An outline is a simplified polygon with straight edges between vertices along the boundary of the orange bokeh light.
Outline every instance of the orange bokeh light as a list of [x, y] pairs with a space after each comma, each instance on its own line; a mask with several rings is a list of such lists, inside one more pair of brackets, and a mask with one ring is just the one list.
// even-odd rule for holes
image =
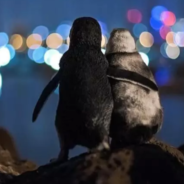
[[63, 41], [63, 39], [61, 35], [57, 33], [53, 33], [51, 34], [47, 37], [47, 38], [46, 42], [48, 47], [53, 49], [57, 49], [58, 48], [62, 45]]
[[27, 48], [34, 49], [35, 49], [39, 48], [42, 44], [42, 39], [41, 35], [37, 34], [32, 34], [30, 35], [29, 35], [26, 41], [27, 46], [29, 47]]

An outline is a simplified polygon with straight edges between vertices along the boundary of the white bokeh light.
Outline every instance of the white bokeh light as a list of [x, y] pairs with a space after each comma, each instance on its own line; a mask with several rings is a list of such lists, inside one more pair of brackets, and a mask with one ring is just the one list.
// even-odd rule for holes
[[58, 50], [52, 49], [50, 49], [46, 51], [44, 55], [44, 60], [47, 65], [51, 65], [51, 59], [53, 56], [54, 55], [60, 54]]
[[166, 48], [166, 52], [167, 56], [171, 59], [175, 59], [178, 58], [179, 54], [180, 54], [180, 50], [179, 47], [175, 46], [177, 47], [173, 47], [169, 45], [168, 44]]
[[0, 68], [1, 66], [5, 66], [10, 62], [11, 58], [11, 55], [9, 49], [6, 47], [0, 47]]
[[149, 58], [145, 53], [141, 52], [138, 53], [141, 55], [141, 56], [143, 60], [148, 67], [149, 64]]
[[59, 64], [61, 57], [64, 55], [60, 53], [58, 53], [53, 55], [52, 55], [50, 59], [50, 66], [55, 70], [59, 70], [60, 66], [59, 68]]

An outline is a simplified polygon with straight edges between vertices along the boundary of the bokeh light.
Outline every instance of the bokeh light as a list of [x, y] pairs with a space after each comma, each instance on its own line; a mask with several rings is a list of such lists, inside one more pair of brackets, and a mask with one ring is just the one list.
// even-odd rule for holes
[[0, 67], [3, 66], [5, 66], [10, 62], [11, 58], [9, 49], [7, 47], [3, 46], [4, 47], [0, 47]]
[[55, 70], [59, 70], [60, 67], [59, 66], [60, 60], [63, 55], [64, 54], [58, 53], [57, 54], [53, 54], [50, 59], [50, 64], [51, 68], [53, 68]]
[[34, 50], [32, 49], [28, 49], [28, 52], [27, 53], [29, 58], [34, 61], [33, 56], [33, 54]]
[[169, 45], [168, 44], [166, 48], [166, 52], [167, 56], [171, 59], [175, 59], [178, 58], [179, 54], [180, 54], [180, 50], [179, 47], [175, 46], [177, 47], [172, 47]]
[[141, 55], [141, 56], [144, 62], [148, 67], [149, 64], [149, 58], [145, 53], [141, 52], [138, 53]]
[[35, 34], [39, 34], [42, 38], [42, 40], [45, 40], [49, 34], [49, 31], [47, 27], [42, 25], [38, 26], [33, 30], [34, 35]]
[[[52, 55], [56, 55], [60, 54], [58, 50], [52, 49], [50, 49], [46, 51], [44, 56], [44, 60], [47, 65], [50, 65], [51, 63], [51, 58], [54, 56]], [[56, 62], [57, 62], [57, 61], [56, 60]]]
[[101, 47], [105, 47], [107, 42], [107, 38], [103, 35], [102, 34]]
[[145, 47], [151, 47], [153, 45], [154, 41], [154, 39], [151, 33], [147, 32], [142, 32], [139, 39], [141, 44]]
[[42, 44], [42, 39], [41, 35], [37, 34], [32, 34], [30, 35], [29, 35], [26, 41], [27, 46], [29, 47], [27, 48], [34, 49], [35, 49], [39, 48]]
[[62, 45], [63, 41], [63, 39], [61, 35], [57, 33], [53, 33], [51, 34], [47, 37], [46, 42], [48, 47], [54, 49], [58, 48]]
[[139, 52], [147, 53], [151, 50], [150, 49], [149, 47], [145, 47], [141, 44], [139, 40], [137, 40], [136, 43], [136, 47]]
[[169, 11], [166, 11], [162, 12], [160, 19], [166, 26], [171, 26], [175, 24], [176, 20], [175, 14], [173, 12]]
[[101, 49], [102, 53], [105, 54], [106, 50], [105, 49]]
[[23, 45], [23, 41], [24, 41], [22, 36], [19, 34], [13, 34], [10, 39], [10, 43], [14, 48], [15, 50], [19, 50]]
[[174, 36], [174, 43], [180, 47], [184, 47], [184, 32], [177, 32]]
[[63, 39], [67, 39], [67, 37], [68, 37], [70, 33], [71, 25], [66, 24], [62, 24], [58, 26], [56, 30], [56, 34], [57, 33], [61, 35]]
[[182, 19], [177, 20], [177, 22], [171, 27], [172, 31], [176, 33], [177, 32], [183, 32], [184, 30], [184, 18], [180, 18]]
[[164, 44], [163, 42], [161, 46], [160, 47], [160, 53], [161, 53], [163, 57], [168, 58], [166, 51], [166, 49], [168, 45], [168, 44], [164, 42]]
[[138, 39], [139, 37], [142, 32], [146, 32], [147, 30], [147, 28], [144, 24], [140, 23], [139, 24], [135, 24], [133, 27], [133, 33]]
[[160, 29], [159, 33], [160, 33], [161, 38], [165, 40], [167, 35], [171, 30], [170, 27], [163, 25]]
[[155, 79], [158, 85], [161, 86], [168, 84], [170, 80], [170, 73], [168, 69], [166, 68], [159, 68], [155, 73]]
[[154, 19], [159, 20], [160, 20], [161, 15], [164, 11], [168, 11], [167, 10], [164, 6], [156, 6], [152, 8], [151, 14]]
[[9, 42], [9, 38], [7, 34], [4, 32], [0, 32], [0, 47], [3, 46], [4, 46]]
[[175, 42], [174, 44], [174, 39], [175, 33], [173, 32], [169, 32], [166, 37], [166, 41], [168, 45], [172, 46], [176, 46]]
[[62, 44], [57, 50], [61, 53], [63, 54], [68, 50], [69, 46], [66, 44]]
[[150, 19], [150, 24], [153, 29], [158, 30], [163, 26], [163, 23], [159, 20], [156, 19], [152, 17]]
[[68, 44], [66, 45], [70, 45], [70, 37], [67, 37], [66, 43]]
[[100, 21], [98, 21], [99, 25], [100, 25], [101, 29], [103, 35], [107, 36], [108, 32], [107, 26], [104, 22]]
[[142, 20], [142, 15], [140, 11], [136, 9], [131, 9], [129, 10], [128, 10], [127, 14], [127, 18], [129, 22], [134, 23], [140, 23]]
[[15, 50], [13, 46], [9, 44], [7, 44], [6, 47], [9, 51], [10, 55], [10, 60], [14, 58], [15, 54]]
[[36, 63], [40, 63], [38, 64], [44, 63], [44, 56], [47, 50], [47, 49], [43, 47], [39, 47], [39, 48], [33, 51], [33, 56], [32, 54], [33, 59]]
[[158, 55], [159, 50], [158, 52], [158, 46], [155, 46], [151, 47], [148, 54], [147, 54], [149, 58], [150, 61], [154, 61], [153, 60], [155, 61], [151, 63], [152, 65], [153, 67], [153, 65], [156, 66], [158, 65], [158, 63], [160, 56], [160, 52]]

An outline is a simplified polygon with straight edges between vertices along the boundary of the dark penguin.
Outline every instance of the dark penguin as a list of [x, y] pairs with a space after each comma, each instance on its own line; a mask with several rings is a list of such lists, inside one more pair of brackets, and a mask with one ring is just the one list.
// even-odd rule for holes
[[112, 139], [112, 148], [119, 144], [123, 146], [133, 144], [137, 144], [145, 142], [152, 138], [160, 129], [162, 125], [163, 119], [163, 112], [158, 91], [157, 86], [151, 71], [148, 66], [144, 63], [139, 53], [137, 52], [134, 39], [133, 38], [128, 30], [119, 28], [112, 31], [108, 42], [106, 48], [106, 57], [109, 63], [109, 70], [108, 75], [111, 85], [114, 102], [114, 107], [112, 115], [112, 119], [110, 129], [110, 135]]
[[51, 80], [46, 86], [43, 90], [35, 106], [32, 117], [32, 122], [35, 122], [41, 110], [50, 94], [57, 88], [59, 83], [60, 77], [60, 69], [51, 79]]
[[100, 150], [104, 148], [109, 148], [108, 141], [110, 123], [113, 105], [113, 101], [111, 92], [111, 88], [106, 73], [108, 66], [108, 62], [101, 51], [101, 42], [102, 36], [100, 26], [95, 19], [88, 17], [82, 17], [84, 18], [79, 18], [74, 21], [70, 34], [70, 45], [68, 51], [64, 53], [64, 54], [60, 61], [60, 68], [58, 72], [49, 83], [45, 89], [48, 93], [46, 94], [42, 93], [42, 100], [39, 99], [41, 106], [37, 105], [37, 110], [34, 111], [34, 120], [44, 103], [50, 93], [57, 87], [57, 83], [59, 82], [59, 101], [57, 110], [55, 123], [60, 143], [61, 150], [58, 158], [64, 161], [68, 159], [68, 151], [77, 145], [80, 145], [88, 148], [91, 150]]

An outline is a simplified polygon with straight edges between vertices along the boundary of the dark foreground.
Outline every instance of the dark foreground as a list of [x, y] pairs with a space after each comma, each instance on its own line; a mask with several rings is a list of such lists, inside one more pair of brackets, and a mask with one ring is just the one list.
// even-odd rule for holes
[[70, 160], [66, 164], [57, 163], [50, 166], [44, 166], [40, 167], [36, 170], [23, 173], [18, 176], [15, 176], [7, 174], [0, 174], [0, 184], [184, 184], [184, 155], [179, 151], [177, 149], [163, 143], [154, 139], [148, 143], [143, 145], [129, 147], [125, 149], [114, 150], [107, 152], [106, 151], [90, 154], [83, 154]]

